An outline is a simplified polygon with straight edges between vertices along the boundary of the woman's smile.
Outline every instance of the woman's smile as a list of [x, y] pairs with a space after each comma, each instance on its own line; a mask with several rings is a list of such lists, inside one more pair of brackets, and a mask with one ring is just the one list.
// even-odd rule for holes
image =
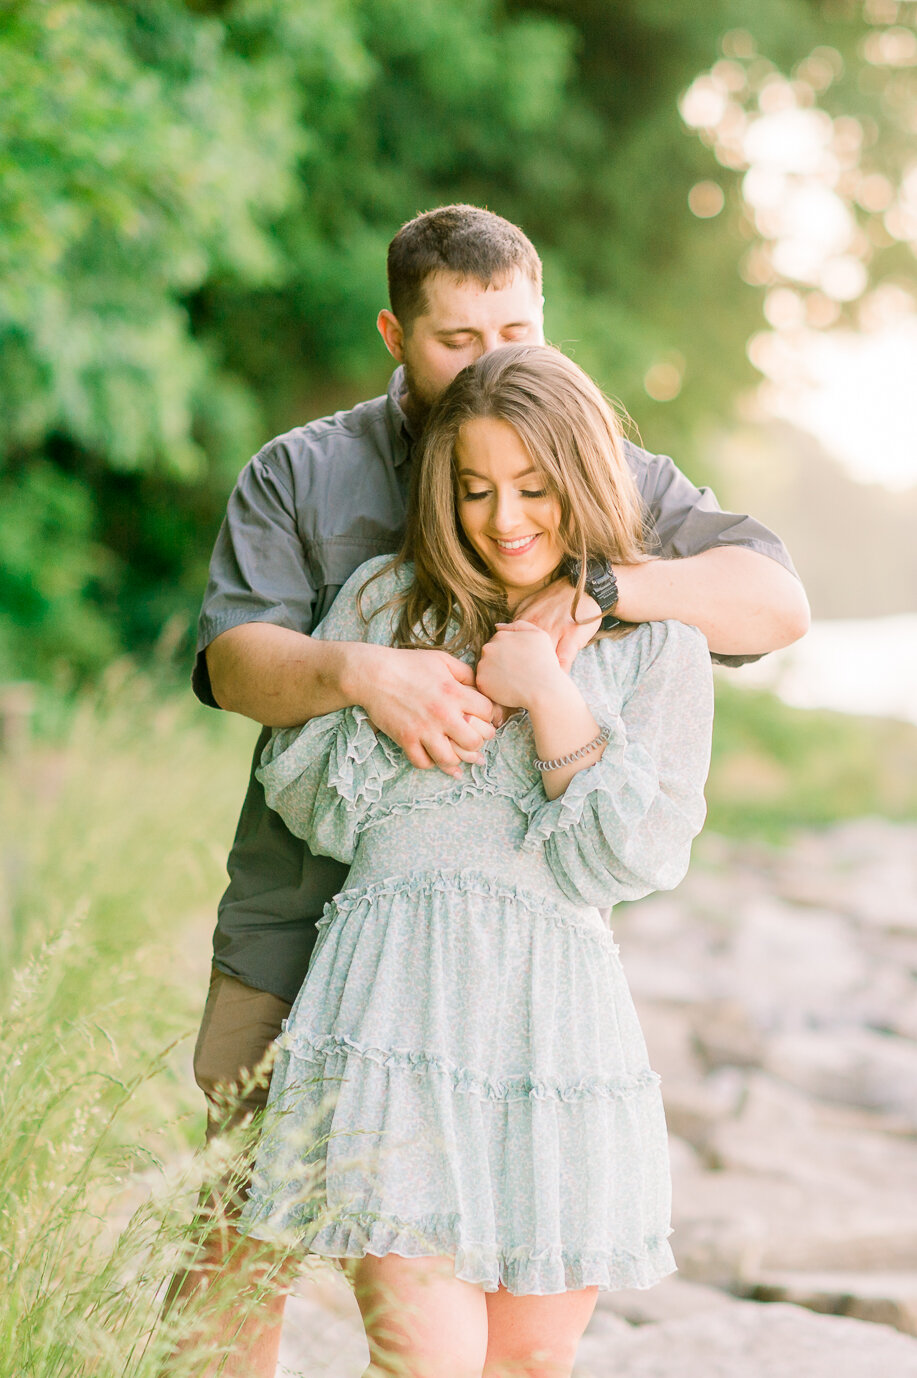
[[509, 555], [518, 555], [523, 554], [530, 550], [538, 539], [538, 533], [511, 541], [493, 538], [494, 542], [501, 553]]

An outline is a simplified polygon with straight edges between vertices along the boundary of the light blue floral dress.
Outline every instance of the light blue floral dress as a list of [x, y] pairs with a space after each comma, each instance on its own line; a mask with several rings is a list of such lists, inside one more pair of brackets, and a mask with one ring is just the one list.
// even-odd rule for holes
[[[240, 1228], [258, 1237], [295, 1239], [312, 1252], [335, 1257], [451, 1255], [456, 1276], [494, 1292], [501, 1282], [514, 1294], [549, 1294], [596, 1285], [601, 1289], [648, 1287], [672, 1271], [669, 1166], [663, 1105], [611, 931], [599, 909], [677, 884], [687, 868], [691, 841], [702, 826], [712, 718], [712, 677], [706, 641], [697, 629], [672, 621], [642, 625], [623, 640], [600, 640], [578, 654], [571, 675], [611, 738], [599, 763], [578, 772], [560, 799], [549, 801], [533, 762], [536, 752], [529, 718], [517, 713], [484, 746], [485, 765], [464, 766], [460, 782], [436, 770], [420, 770], [355, 706], [273, 734], [258, 772], [269, 803], [313, 850], [352, 863], [346, 886], [325, 909], [308, 974], [279, 1039], [265, 1130]], [[410, 567], [382, 575], [363, 597], [368, 626], [357, 615], [356, 593], [385, 557], [365, 563], [344, 586], [316, 637], [390, 644], [394, 614], [382, 607], [410, 577]]]

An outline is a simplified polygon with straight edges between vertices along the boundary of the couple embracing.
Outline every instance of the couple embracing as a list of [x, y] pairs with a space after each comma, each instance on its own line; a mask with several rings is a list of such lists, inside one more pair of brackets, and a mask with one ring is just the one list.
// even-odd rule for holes
[[[265, 1125], [246, 1191], [213, 1191], [199, 1267], [174, 1283], [174, 1300], [282, 1244], [337, 1260], [350, 1277], [365, 1323], [373, 1373], [463, 1378], [567, 1375], [599, 1290], [649, 1286], [673, 1270], [664, 1107], [606, 917], [614, 903], [678, 884], [703, 819], [712, 712], [711, 657], [737, 664], [796, 639], [807, 626], [806, 600], [780, 540], [752, 519], [723, 511], [668, 460], [630, 445], [609, 402], [577, 366], [543, 342], [540, 259], [521, 230], [486, 210], [456, 205], [417, 216], [389, 246], [389, 304], [377, 325], [398, 367], [387, 395], [289, 433], [268, 444], [240, 475], [213, 555], [193, 683], [200, 698], [263, 723], [214, 938], [214, 968], [194, 1061], [213, 1136], [266, 1105], [266, 1084], [226, 1109], [225, 1091], [275, 1050]], [[240, 1331], [223, 1374], [273, 1374], [284, 1300], [279, 1283]]]

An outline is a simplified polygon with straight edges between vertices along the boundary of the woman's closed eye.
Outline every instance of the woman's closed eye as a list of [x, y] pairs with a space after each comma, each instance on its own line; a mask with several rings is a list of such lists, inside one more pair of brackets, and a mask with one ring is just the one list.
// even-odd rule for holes
[[[490, 496], [491, 490], [466, 491], [463, 496], [463, 500], [473, 501]], [[520, 496], [524, 498], [533, 499], [540, 499], [544, 498], [548, 495], [546, 489], [539, 490], [520, 490]]]

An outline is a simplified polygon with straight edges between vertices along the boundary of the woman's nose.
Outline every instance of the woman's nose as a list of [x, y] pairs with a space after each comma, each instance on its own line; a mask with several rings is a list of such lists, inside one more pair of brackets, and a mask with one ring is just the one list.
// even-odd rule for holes
[[497, 493], [492, 521], [496, 530], [500, 532], [511, 532], [518, 526], [520, 518], [520, 505], [518, 499], [514, 493]]

